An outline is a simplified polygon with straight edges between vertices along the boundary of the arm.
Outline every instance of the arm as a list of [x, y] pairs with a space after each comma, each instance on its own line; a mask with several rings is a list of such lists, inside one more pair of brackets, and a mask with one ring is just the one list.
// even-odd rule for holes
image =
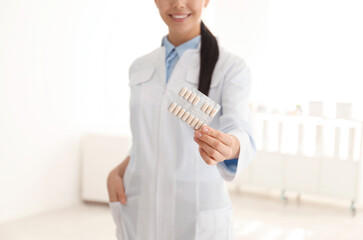
[[123, 162], [122, 162], [111, 171], [110, 174], [111, 176], [111, 174], [115, 174], [121, 177], [122, 179], [124, 175], [124, 174], [129, 162], [130, 158], [130, 156], [127, 156], [124, 160]]
[[[200, 154], [207, 164], [216, 165], [223, 178], [228, 181], [232, 181], [240, 170], [241, 171], [253, 158], [256, 152], [253, 134], [253, 126], [248, 104], [251, 87], [251, 81], [248, 68], [242, 60], [236, 60], [227, 71], [224, 79], [222, 99], [221, 98], [222, 113], [219, 120], [221, 127], [219, 131], [207, 126], [208, 132], [196, 131], [195, 138], [200, 147]], [[224, 161], [238, 158], [235, 170], [231, 171]]]
[[243, 60], [237, 58], [226, 72], [222, 89], [223, 92], [221, 102], [223, 112], [220, 118], [220, 123], [221, 127], [219, 130], [227, 134], [232, 135], [238, 139], [240, 145], [240, 149], [234, 170], [231, 166], [227, 167], [226, 162], [222, 162], [217, 164], [218, 169], [224, 179], [231, 182], [239, 172], [247, 166], [252, 160], [256, 152], [254, 137], [253, 121], [249, 107], [249, 100], [251, 89], [251, 77], [249, 69]]

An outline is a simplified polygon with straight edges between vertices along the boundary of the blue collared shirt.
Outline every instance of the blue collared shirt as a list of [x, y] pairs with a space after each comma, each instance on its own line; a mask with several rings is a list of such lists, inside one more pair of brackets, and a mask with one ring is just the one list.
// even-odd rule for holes
[[[165, 59], [166, 65], [167, 77], [166, 81], [168, 82], [168, 81], [173, 70], [176, 64], [186, 49], [197, 49], [199, 45], [201, 38], [200, 34], [192, 39], [176, 47], [171, 43], [169, 41], [167, 37], [168, 36], [164, 36], [162, 40], [162, 46], [164, 46], [166, 51]], [[168, 62], [168, 59], [173, 56], [175, 51], [176, 55], [170, 62]]]
[[[167, 83], [173, 70], [176, 64], [186, 49], [197, 49], [201, 41], [201, 35], [199, 35], [176, 47], [171, 43], [169, 41], [167, 37], [168, 36], [164, 36], [162, 40], [162, 46], [164, 46], [166, 51], [165, 59], [166, 69], [166, 79]], [[237, 159], [234, 159], [226, 160], [220, 163], [217, 164], [219, 164], [226, 167], [228, 171], [232, 173], [236, 173], [238, 161], [238, 157]], [[173, 56], [175, 51], [177, 56], [173, 57], [172, 54]], [[168, 61], [169, 58], [174, 58], [170, 61]]]

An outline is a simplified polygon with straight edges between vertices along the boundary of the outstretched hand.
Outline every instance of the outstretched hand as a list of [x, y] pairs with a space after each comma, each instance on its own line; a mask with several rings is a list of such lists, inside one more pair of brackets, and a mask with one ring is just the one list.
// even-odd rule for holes
[[194, 134], [194, 140], [198, 143], [199, 147], [199, 151], [201, 156], [205, 162], [209, 165], [215, 165], [219, 162], [223, 162], [225, 160], [230, 159], [237, 158], [239, 154], [240, 146], [239, 140], [234, 136], [229, 134], [226, 134], [222, 132], [205, 125], [199, 130], [196, 130]]

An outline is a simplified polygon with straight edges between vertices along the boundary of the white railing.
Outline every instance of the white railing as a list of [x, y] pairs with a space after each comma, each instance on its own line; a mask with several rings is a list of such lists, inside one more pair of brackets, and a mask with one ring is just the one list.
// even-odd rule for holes
[[329, 119], [322, 117], [317, 117], [297, 115], [284, 115], [265, 113], [255, 113], [255, 121], [257, 152], [256, 157], [251, 164], [242, 171], [235, 181], [236, 187], [251, 186], [267, 189], [276, 189], [281, 190], [281, 197], [285, 200], [285, 193], [290, 191], [300, 194], [310, 194], [347, 200], [351, 201], [351, 210], [354, 216], [356, 209], [356, 204], [359, 199], [360, 173], [363, 150], [362, 146], [363, 128], [362, 122], [354, 120], [334, 119]]

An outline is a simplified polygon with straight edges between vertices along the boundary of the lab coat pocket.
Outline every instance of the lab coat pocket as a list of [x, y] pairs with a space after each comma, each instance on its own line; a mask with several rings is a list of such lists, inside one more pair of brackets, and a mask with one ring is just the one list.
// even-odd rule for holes
[[114, 202], [109, 202], [109, 205], [111, 212], [113, 220], [116, 226], [116, 236], [118, 240], [121, 240], [123, 234], [122, 229], [121, 212], [122, 204], [118, 201]]
[[[153, 83], [153, 77], [155, 74], [155, 67], [147, 67], [136, 71], [130, 72], [130, 78], [129, 85], [131, 89], [130, 106], [130, 111], [132, 120], [133, 119], [139, 118], [142, 113], [152, 114], [152, 111], [155, 111], [155, 107], [158, 107], [155, 102], [155, 87]], [[133, 129], [133, 122], [131, 122], [131, 126]]]
[[197, 240], [234, 240], [233, 233], [232, 210], [232, 206], [228, 206], [230, 207], [215, 210], [201, 211], [198, 217], [198, 235]]
[[129, 86], [131, 86], [131, 87], [135, 85], [140, 84], [147, 81], [147, 80], [151, 79], [152, 76], [154, 72], [155, 67], [150, 67], [140, 70], [141, 71], [130, 72], [130, 77]]
[[139, 238], [138, 235], [142, 235], [142, 233], [137, 231], [140, 222], [144, 223], [146, 226], [147, 222], [147, 219], [139, 219], [144, 215], [140, 214], [139, 215], [140, 207], [140, 197], [127, 197], [127, 201], [126, 204], [121, 206], [121, 210], [122, 216], [121, 215], [122, 232], [123, 236], [122, 240], [147, 239], [148, 238]]

